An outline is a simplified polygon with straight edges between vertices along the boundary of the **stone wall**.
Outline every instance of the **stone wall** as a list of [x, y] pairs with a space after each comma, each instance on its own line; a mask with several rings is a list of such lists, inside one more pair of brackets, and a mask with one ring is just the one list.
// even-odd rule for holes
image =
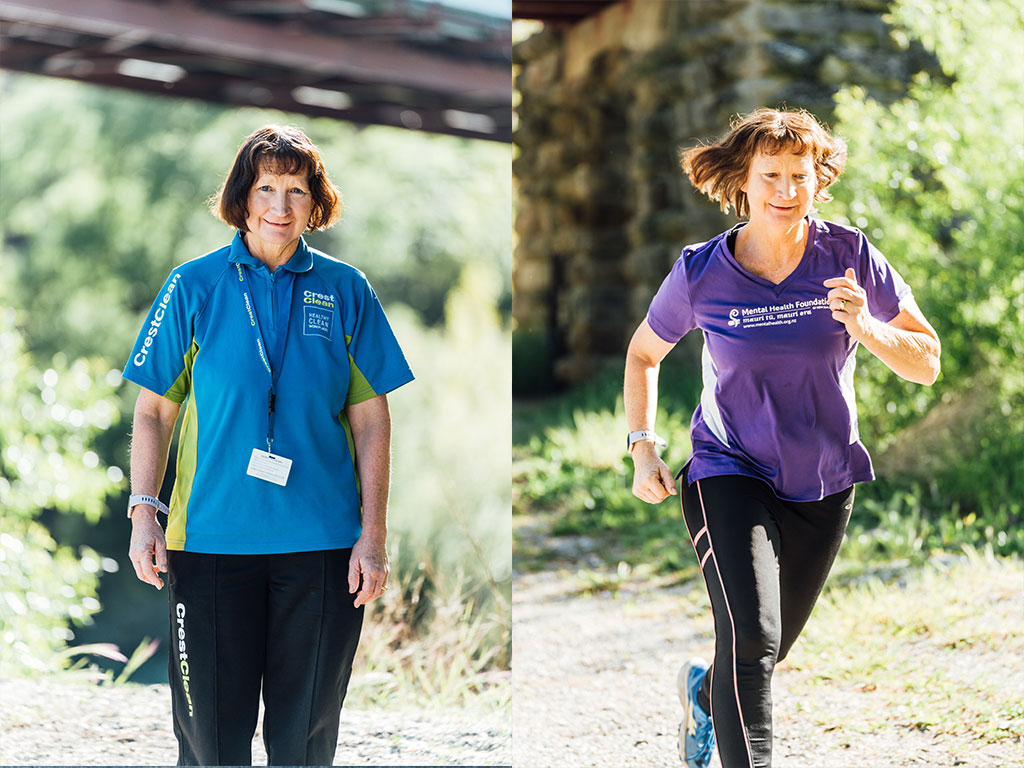
[[920, 47], [897, 43], [883, 18], [889, 0], [623, 0], [567, 30], [545, 29], [514, 47], [519, 98], [515, 169], [517, 196], [514, 316], [517, 324], [515, 349], [517, 380], [522, 389], [524, 376], [572, 384], [585, 380], [606, 364], [620, 365], [630, 335], [645, 313], [648, 303], [684, 244], [705, 240], [735, 222], [692, 189], [678, 166], [678, 150], [725, 133], [732, 117], [760, 106], [805, 107], [828, 122], [832, 116], [832, 96], [842, 84], [857, 83], [882, 100], [898, 96], [912, 74], [933, 64]]

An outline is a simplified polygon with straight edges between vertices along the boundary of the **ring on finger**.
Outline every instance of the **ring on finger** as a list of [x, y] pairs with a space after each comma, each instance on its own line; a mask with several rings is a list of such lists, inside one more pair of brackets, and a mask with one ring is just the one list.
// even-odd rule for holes
[[841, 311], [845, 311], [846, 307], [846, 300], [844, 299], [840, 299], [840, 309]]

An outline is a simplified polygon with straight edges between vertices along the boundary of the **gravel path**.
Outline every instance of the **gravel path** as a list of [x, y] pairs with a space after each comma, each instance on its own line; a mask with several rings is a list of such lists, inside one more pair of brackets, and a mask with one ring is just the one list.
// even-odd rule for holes
[[[178, 753], [170, 719], [170, 695], [166, 685], [105, 687], [59, 678], [0, 681], [0, 765], [175, 765]], [[507, 719], [496, 714], [478, 715], [463, 710], [441, 711], [346, 710], [342, 713], [335, 765], [378, 766], [486, 766], [511, 764], [511, 729]], [[254, 765], [267, 764], [259, 729], [253, 747]]]
[[[575, 575], [580, 563], [563, 559], [540, 573], [518, 573], [514, 586], [513, 673], [515, 734], [513, 764], [518, 768], [623, 768], [627, 766], [678, 768], [677, 729], [682, 710], [675, 689], [675, 672], [690, 655], [713, 658], [713, 628], [704, 590], [696, 585], [666, 587], [650, 581], [623, 579], [616, 592], [600, 591], [588, 597], [586, 587], [600, 571], [596, 568], [587, 579]], [[807, 713], [829, 714], [832, 722], [844, 723], [843, 710], [857, 704], [849, 690], [829, 687], [809, 701], [792, 693], [807, 673], [781, 663], [774, 678], [775, 724], [774, 768], [866, 768], [964, 766], [971, 768], [1024, 765], [1024, 749], [1017, 745], [978, 745], [910, 727], [885, 726], [862, 734], [840, 725], [826, 729], [813, 723]], [[614, 570], [606, 570], [608, 580], [617, 582]]]

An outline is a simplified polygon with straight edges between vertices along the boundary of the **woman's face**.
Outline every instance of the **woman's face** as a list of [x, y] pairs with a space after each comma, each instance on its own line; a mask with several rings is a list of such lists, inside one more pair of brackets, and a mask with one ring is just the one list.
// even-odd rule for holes
[[248, 196], [246, 226], [248, 231], [247, 242], [250, 248], [268, 247], [275, 250], [297, 240], [306, 229], [311, 215], [313, 201], [307, 177], [303, 175], [280, 174], [261, 167]]
[[810, 212], [815, 195], [816, 177], [813, 159], [809, 154], [800, 155], [784, 152], [772, 155], [758, 152], [751, 161], [746, 182], [741, 188], [747, 195], [750, 211], [750, 220], [773, 226], [791, 226], [804, 218]]

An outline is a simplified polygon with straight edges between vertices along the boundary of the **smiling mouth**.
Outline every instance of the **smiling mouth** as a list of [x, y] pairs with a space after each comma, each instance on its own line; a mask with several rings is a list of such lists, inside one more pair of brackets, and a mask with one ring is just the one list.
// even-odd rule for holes
[[795, 205], [791, 206], [782, 206], [774, 204], [768, 204], [772, 207], [781, 210], [789, 211], [795, 209], [796, 207]]
[[269, 221], [265, 219], [264, 218], [264, 222], [274, 227], [286, 227], [290, 224], [286, 223], [277, 223]]

